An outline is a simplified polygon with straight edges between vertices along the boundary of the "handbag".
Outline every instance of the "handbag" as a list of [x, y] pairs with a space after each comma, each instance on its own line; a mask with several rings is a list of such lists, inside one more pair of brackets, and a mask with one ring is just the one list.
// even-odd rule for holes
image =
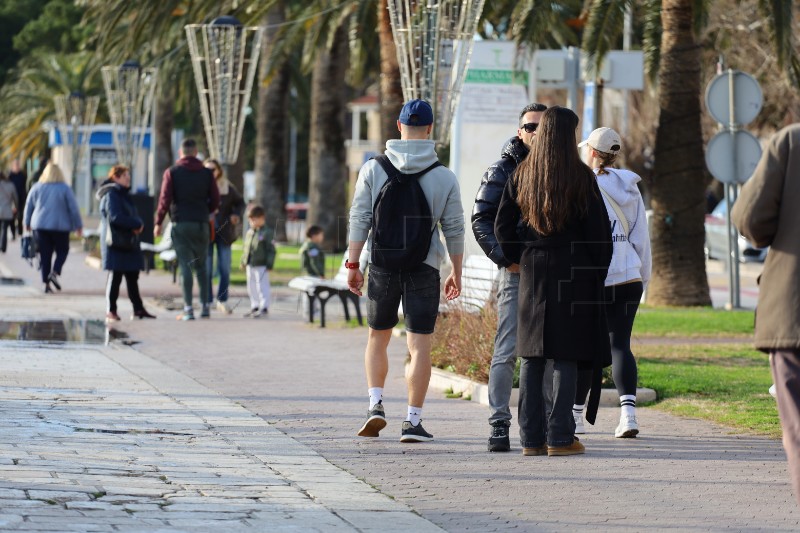
[[31, 261], [35, 259], [38, 252], [38, 248], [34, 236], [30, 234], [26, 234], [21, 237], [21, 257], [26, 260]]
[[105, 241], [107, 246], [112, 249], [119, 251], [132, 251], [139, 248], [139, 237], [131, 230], [122, 228], [118, 228], [109, 223], [106, 233]]

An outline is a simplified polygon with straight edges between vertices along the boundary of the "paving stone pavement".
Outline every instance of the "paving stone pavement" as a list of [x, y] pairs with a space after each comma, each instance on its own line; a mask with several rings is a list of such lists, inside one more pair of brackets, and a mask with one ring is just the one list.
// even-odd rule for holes
[[[240, 406], [239, 416], [251, 421], [255, 412], [275, 433], [252, 434], [245, 447], [232, 436], [225, 438], [243, 450], [273, 447], [273, 437], [295, 442], [392, 498], [384, 502], [410, 507], [427, 520], [448, 531], [679, 530], [800, 531], [800, 513], [791, 494], [785, 460], [779, 441], [739, 434], [699, 420], [673, 417], [653, 409], [640, 409], [641, 438], [626, 440], [612, 438], [616, 409], [601, 410], [598, 423], [583, 439], [588, 449], [585, 456], [558, 458], [521, 456], [518, 445], [510, 454], [487, 454], [485, 447], [488, 429], [486, 408], [472, 402], [445, 399], [442, 394], [431, 390], [423, 416], [426, 428], [437, 436], [433, 443], [407, 446], [398, 442], [406, 402], [402, 366], [406, 351], [400, 339], [392, 340], [385, 404], [390, 423], [380, 439], [359, 439], [353, 435], [363, 419], [367, 401], [362, 364], [366, 330], [332, 327], [323, 330], [304, 324], [296, 314], [296, 299], [279, 289], [268, 320], [251, 320], [214, 314], [210, 321], [175, 322], [174, 313], [155, 308], [160, 319], [118, 324], [137, 342], [132, 348], [150, 358], [132, 356], [133, 350], [109, 350], [114, 361], [142, 376], [130, 363], [114, 359], [122, 355], [150, 364], [163, 363], [175, 371], [163, 369], [146, 381], [160, 393], [183, 387], [185, 382], [203, 385], [204, 395], [169, 396], [183, 405], [228, 398]], [[87, 316], [101, 316], [103, 305], [98, 297], [44, 299], [17, 288], [14, 313], [43, 308]], [[198, 497], [224, 497], [232, 487], [219, 481], [213, 490], [192, 464], [169, 472], [209, 491]], [[362, 519], [377, 531], [399, 524], [388, 506], [382, 513], [335, 514], [346, 520]], [[128, 469], [128, 454], [140, 451], [131, 443], [118, 458], [107, 450], [97, 458], [101, 475], [104, 462], [113, 469]], [[142, 473], [141, 512], [153, 512], [159, 497], [152, 495], [154, 474]], [[269, 469], [299, 486], [305, 480], [319, 475], [303, 463], [286, 470]], [[338, 489], [318, 493], [319, 506], [346, 493], [340, 504], [358, 507], [363, 496]], [[181, 454], [168, 446], [181, 437], [163, 435], [168, 459], [194, 461], [201, 465], [205, 454]], [[204, 505], [208, 517], [192, 517], [188, 508], [180, 519], [201, 521], [223, 512], [240, 513], [234, 504], [218, 506]], [[142, 441], [143, 457], [156, 452], [147, 448], [151, 434], [126, 435]], [[220, 410], [218, 409], [216, 432], [225, 429], [230, 410]], [[54, 507], [36, 504], [38, 518], [47, 521]], [[266, 451], [250, 454], [270, 468], [272, 458]], [[40, 477], [18, 470], [30, 478], [23, 483], [38, 488]], [[185, 416], [185, 409], [173, 407], [173, 416]], [[65, 412], [65, 419], [82, 421], [79, 416]], [[18, 448], [36, 440], [15, 441]], [[237, 456], [233, 470], [245, 462]], [[95, 503], [90, 492], [84, 504]], [[212, 471], [224, 467], [208, 462]], [[48, 405], [63, 407], [51, 398]], [[328, 522], [316, 522], [325, 531]]]

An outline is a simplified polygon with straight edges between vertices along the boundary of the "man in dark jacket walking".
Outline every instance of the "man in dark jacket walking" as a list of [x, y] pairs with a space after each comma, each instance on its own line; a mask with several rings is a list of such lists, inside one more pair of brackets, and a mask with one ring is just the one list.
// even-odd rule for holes
[[11, 226], [12, 232], [12, 240], [18, 233], [21, 237], [23, 230], [23, 216], [27, 193], [26, 185], [27, 177], [24, 171], [21, 170], [19, 162], [14, 159], [9, 175], [9, 179], [13, 184], [17, 192], [18, 202], [17, 212]]
[[517, 167], [527, 156], [535, 137], [535, 132], [546, 106], [538, 103], [531, 103], [520, 112], [517, 136], [511, 138], [502, 149], [501, 159], [489, 167], [483, 176], [476, 198], [471, 219], [473, 232], [478, 243], [486, 254], [501, 270], [498, 292], [498, 324], [489, 377], [489, 397], [491, 434], [488, 445], [488, 451], [510, 451], [509, 429], [511, 417], [509, 405], [516, 359], [517, 306], [519, 283], [519, 265], [511, 262], [504, 256], [494, 232], [495, 219], [504, 188]]
[[183, 320], [193, 320], [192, 293], [193, 287], [192, 270], [197, 276], [202, 307], [201, 318], [210, 318], [210, 312], [208, 302], [209, 288], [206, 261], [210, 239], [210, 226], [211, 216], [219, 209], [220, 195], [213, 174], [197, 157], [197, 145], [193, 139], [187, 139], [182, 142], [180, 153], [181, 157], [176, 164], [164, 173], [156, 217], [154, 231], [156, 236], [161, 234], [163, 221], [168, 211], [172, 222], [171, 236], [181, 271], [184, 312], [178, 317]]

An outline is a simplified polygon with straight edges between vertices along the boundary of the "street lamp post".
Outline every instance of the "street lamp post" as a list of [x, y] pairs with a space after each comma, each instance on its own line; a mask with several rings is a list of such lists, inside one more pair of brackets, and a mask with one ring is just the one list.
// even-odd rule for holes
[[89, 182], [91, 177], [87, 178], [83, 192], [79, 190], [79, 181], [78, 176], [81, 162], [86, 154], [86, 149], [89, 143], [90, 132], [90, 126], [94, 124], [100, 97], [94, 96], [88, 97], [78, 92], [55, 96], [54, 100], [57, 122], [57, 126], [63, 145], [70, 147], [72, 171], [70, 179], [73, 190], [76, 194], [83, 197], [85, 210], [89, 213], [93, 212], [91, 199], [92, 189]]
[[134, 166], [138, 163], [149, 123], [158, 72], [157, 68], [142, 68], [136, 61], [129, 61], [120, 66], [104, 66], [102, 72], [110, 117], [113, 125], [113, 140], [119, 163], [128, 167], [135, 186]]
[[218, 160], [226, 168], [237, 160], [250, 97], [259, 57], [263, 27], [245, 27], [235, 17], [218, 17], [209, 24], [194, 24], [185, 26], [200, 103], [200, 108], [210, 157]]
[[400, 0], [388, 0], [388, 7], [400, 68], [404, 99], [423, 99], [431, 103], [435, 118], [433, 138], [442, 145], [448, 142], [451, 124], [468, 67], [475, 31], [484, 6], [484, 0], [428, 0], [422, 1]]

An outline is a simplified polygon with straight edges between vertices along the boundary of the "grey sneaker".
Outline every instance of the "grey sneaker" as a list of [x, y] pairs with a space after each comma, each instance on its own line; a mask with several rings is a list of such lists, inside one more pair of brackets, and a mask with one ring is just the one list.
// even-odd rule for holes
[[357, 434], [358, 436], [367, 437], [378, 437], [380, 432], [387, 424], [385, 416], [384, 408], [381, 401], [380, 401], [368, 410], [366, 421]]
[[506, 452], [510, 450], [509, 425], [504, 421], [497, 421], [491, 424], [492, 431], [488, 443], [488, 451], [493, 452]]
[[400, 441], [409, 443], [420, 442], [433, 441], [433, 435], [425, 431], [420, 422], [417, 426], [412, 425], [410, 421], [404, 421], [402, 427], [401, 437]]

